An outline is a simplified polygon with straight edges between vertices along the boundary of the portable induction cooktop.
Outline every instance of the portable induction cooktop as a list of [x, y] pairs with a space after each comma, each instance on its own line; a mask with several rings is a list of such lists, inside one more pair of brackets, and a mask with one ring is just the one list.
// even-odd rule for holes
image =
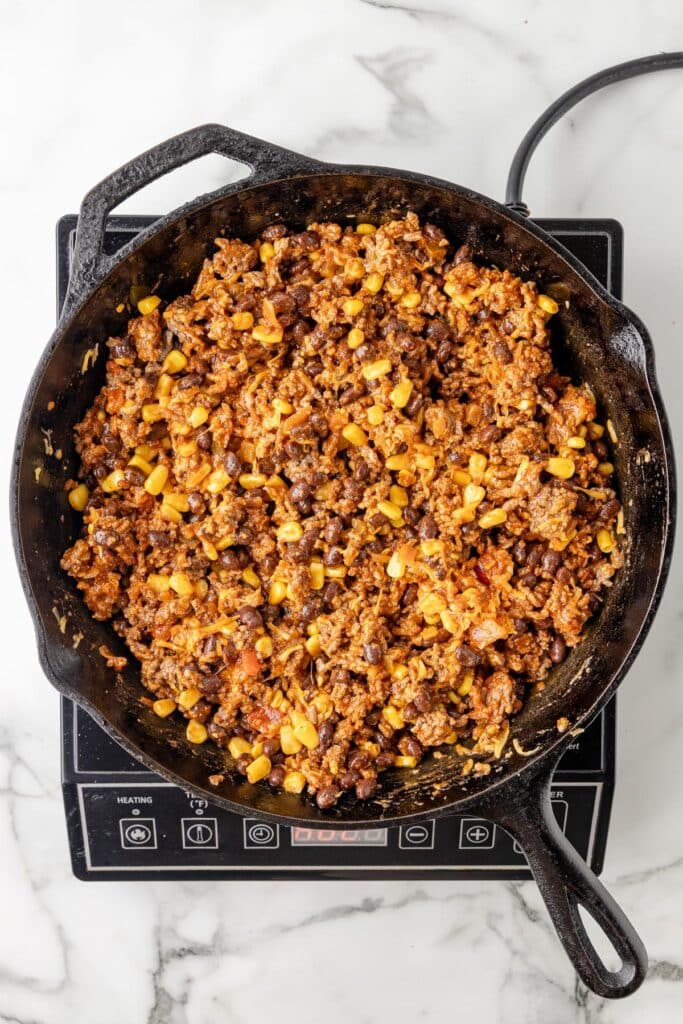
[[[523, 879], [532, 877], [520, 848], [500, 827], [477, 817], [459, 816], [389, 828], [334, 830], [283, 826], [230, 814], [160, 779], [129, 756], [78, 705], [61, 698], [62, 783], [73, 871], [82, 880], [241, 878], [490, 878]], [[615, 741], [615, 706], [614, 698], [586, 731], [575, 739], [561, 760], [553, 780], [552, 795], [553, 809], [565, 834], [595, 873], [602, 870], [614, 787]], [[621, 298], [623, 237], [621, 226], [614, 220], [565, 220], [537, 222], [570, 249], [615, 296]], [[57, 232], [58, 312], [65, 297], [77, 217], [69, 215], [60, 220]], [[108, 218], [104, 251], [111, 255], [156, 218], [136, 216]]]

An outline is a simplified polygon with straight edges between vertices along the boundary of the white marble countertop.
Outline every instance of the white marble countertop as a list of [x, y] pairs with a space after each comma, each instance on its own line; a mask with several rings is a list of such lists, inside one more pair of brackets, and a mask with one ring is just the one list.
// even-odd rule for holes
[[[683, 728], [683, 552], [679, 547], [659, 617], [619, 696], [617, 788], [604, 879], [639, 929], [652, 957], [649, 979], [635, 996], [619, 1004], [605, 1003], [576, 983], [533, 884], [424, 882], [81, 884], [71, 876], [60, 793], [57, 695], [42, 677], [7, 535], [2, 550], [5, 699], [0, 726], [0, 876], [3, 894], [0, 933], [0, 1020], [25, 1024], [216, 1024], [223, 1021], [434, 1022], [448, 1016], [516, 1024], [680, 1022], [683, 997], [683, 803], [679, 769]], [[433, 173], [501, 199], [509, 160], [525, 129], [547, 103], [576, 80], [610, 63], [683, 43], [683, 10], [678, 0], [558, 3], [457, 0], [222, 0], [52, 4], [3, 4], [3, 57], [0, 68], [4, 145], [0, 154], [0, 279], [3, 283], [3, 370], [13, 385], [0, 406], [3, 472], [7, 474], [20, 399], [54, 321], [54, 223], [94, 182], [135, 153], [195, 123], [216, 120], [325, 159], [385, 164]], [[593, 98], [549, 135], [532, 165], [525, 194], [535, 216], [614, 216], [626, 228], [625, 299], [647, 323], [655, 340], [661, 384], [679, 447], [683, 449], [683, 349], [680, 332], [683, 141], [683, 74], [673, 72], [625, 85]], [[129, 212], [160, 212], [223, 182], [230, 169], [216, 156], [165, 181], [126, 205]]]

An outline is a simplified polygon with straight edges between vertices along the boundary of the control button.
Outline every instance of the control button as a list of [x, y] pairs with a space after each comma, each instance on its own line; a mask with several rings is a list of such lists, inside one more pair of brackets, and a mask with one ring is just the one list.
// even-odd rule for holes
[[244, 835], [244, 848], [253, 850], [258, 849], [275, 849], [279, 848], [279, 826], [270, 824], [256, 819], [244, 819], [243, 825]]
[[[566, 799], [553, 798], [551, 802], [556, 819], [563, 833], [566, 834], [569, 804]], [[513, 849], [516, 854], [523, 855], [525, 853], [516, 839], [513, 844]]]
[[121, 848], [125, 850], [146, 849], [157, 849], [157, 840], [156, 827], [154, 818], [133, 817], [120, 819], [119, 823]]
[[427, 822], [401, 827], [399, 835], [399, 849], [423, 849], [434, 850], [434, 828], [435, 822], [432, 820]]
[[495, 842], [496, 826], [492, 823], [476, 818], [462, 818], [460, 824], [459, 848], [464, 850], [487, 849], [493, 849]]
[[181, 818], [181, 836], [183, 849], [218, 849], [218, 824], [216, 818]]

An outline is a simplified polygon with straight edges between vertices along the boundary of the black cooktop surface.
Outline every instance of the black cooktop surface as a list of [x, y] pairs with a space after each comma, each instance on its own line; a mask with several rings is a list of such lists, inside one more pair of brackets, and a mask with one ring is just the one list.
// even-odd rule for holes
[[[518, 879], [530, 877], [522, 851], [503, 830], [480, 817], [456, 816], [398, 828], [339, 830], [291, 828], [230, 814], [167, 783], [138, 764], [81, 709], [62, 698], [62, 782], [73, 870], [81, 879], [219, 878], [354, 877], [495, 878]], [[561, 761], [553, 781], [552, 803], [560, 825], [580, 853], [598, 873], [603, 863], [614, 784], [615, 709], [613, 700], [588, 729], [573, 742]], [[621, 296], [623, 233], [617, 221], [596, 220], [546, 220], [538, 222], [577, 256], [614, 295]], [[76, 216], [65, 216], [58, 224], [58, 310], [66, 293]], [[105, 250], [114, 253], [155, 217], [111, 217], [108, 221]]]

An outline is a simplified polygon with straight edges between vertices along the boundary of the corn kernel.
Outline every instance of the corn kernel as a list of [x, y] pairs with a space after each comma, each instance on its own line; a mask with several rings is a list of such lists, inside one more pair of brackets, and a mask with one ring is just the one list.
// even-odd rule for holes
[[395, 520], [401, 518], [401, 507], [393, 502], [385, 500], [378, 501], [378, 511], [390, 520]]
[[268, 602], [272, 605], [278, 605], [285, 599], [287, 588], [286, 582], [279, 580], [273, 580], [270, 586], [268, 594]]
[[212, 494], [218, 494], [225, 488], [230, 481], [230, 477], [224, 469], [218, 468], [211, 473], [207, 479], [204, 486]]
[[591, 440], [595, 440], [599, 439], [603, 436], [604, 432], [604, 427], [600, 424], [596, 422], [592, 421], [587, 424], [588, 430], [588, 435]]
[[444, 547], [444, 542], [439, 539], [431, 539], [420, 542], [420, 551], [424, 557], [432, 557], [441, 553]]
[[182, 522], [182, 515], [177, 509], [167, 502], [163, 500], [161, 507], [161, 515], [164, 520], [177, 524]]
[[160, 494], [166, 484], [168, 477], [168, 469], [165, 465], [160, 464], [153, 469], [145, 481], [144, 488], [148, 493], [155, 496]]
[[434, 455], [421, 452], [416, 452], [415, 457], [415, 465], [419, 468], [426, 470], [432, 470], [435, 468], [436, 462]]
[[367, 235], [375, 233], [376, 227], [369, 223], [359, 223], [356, 228], [356, 233], [363, 235]]
[[463, 487], [472, 482], [469, 474], [467, 471], [460, 469], [454, 469], [452, 472], [452, 478], [457, 484]]
[[162, 370], [168, 374], [174, 374], [179, 372], [187, 366], [188, 361], [183, 352], [177, 349], [173, 349], [165, 358], [162, 365]]
[[457, 692], [460, 697], [463, 697], [467, 696], [471, 689], [474, 681], [474, 673], [470, 670], [464, 674], [462, 683], [457, 687]]
[[241, 331], [251, 329], [254, 324], [253, 314], [247, 311], [235, 312], [231, 317], [232, 326], [237, 330]]
[[347, 568], [344, 564], [339, 566], [329, 567], [325, 567], [325, 576], [333, 579], [343, 579], [347, 574]]
[[347, 335], [347, 344], [350, 349], [354, 350], [360, 347], [364, 341], [365, 337], [364, 331], [359, 328], [352, 328]]
[[470, 456], [469, 463], [469, 475], [474, 483], [480, 484], [487, 466], [487, 457], [479, 452], [475, 452]]
[[614, 470], [614, 465], [610, 462], [604, 462], [597, 465], [597, 470], [600, 475], [607, 477], [613, 474]]
[[194, 586], [195, 594], [200, 600], [205, 599], [208, 593], [209, 587], [208, 582], [204, 577], [196, 582]]
[[198, 486], [211, 471], [211, 465], [207, 462], [203, 462], [202, 464], [190, 473], [187, 475], [186, 483], [189, 489], [193, 489]]
[[597, 531], [596, 540], [599, 548], [603, 553], [608, 554], [614, 549], [614, 539], [610, 531], [606, 528], [602, 528]]
[[557, 313], [559, 308], [558, 303], [548, 295], [540, 294], [538, 297], [538, 305], [543, 311], [549, 315], [553, 315]]
[[241, 487], [248, 490], [262, 487], [267, 482], [267, 478], [264, 474], [256, 473], [244, 473], [239, 475], [238, 481]]
[[390, 488], [390, 501], [395, 505], [401, 508], [407, 507], [409, 503], [409, 497], [407, 492], [404, 488], [397, 485], [392, 485]]
[[275, 398], [272, 403], [275, 410], [285, 415], [290, 415], [294, 410], [294, 409], [290, 402], [280, 398]]
[[260, 586], [260, 581], [256, 573], [252, 567], [246, 567], [241, 574], [241, 578], [243, 582], [254, 589], [258, 589]]
[[344, 268], [345, 274], [353, 280], [359, 280], [365, 276], [365, 267], [363, 261], [357, 258], [353, 258], [348, 260]]
[[80, 512], [84, 511], [88, 501], [89, 495], [89, 491], [85, 484], [80, 484], [68, 493], [68, 499], [69, 503], [73, 509]]
[[273, 258], [275, 254], [275, 249], [271, 242], [266, 241], [259, 246], [259, 259], [264, 263]]
[[478, 521], [478, 525], [483, 529], [489, 529], [503, 524], [507, 518], [507, 512], [501, 508], [497, 508], [489, 511], [483, 514]]
[[567, 442], [567, 446], [573, 449], [579, 450], [584, 448], [586, 444], [585, 438], [578, 435], [568, 437]]
[[264, 755], [260, 755], [247, 767], [247, 779], [251, 784], [255, 784], [268, 776], [272, 767], [270, 759]]
[[188, 458], [197, 452], [198, 448], [196, 441], [192, 440], [188, 441], [183, 441], [177, 444], [176, 448], [178, 455], [184, 458]]
[[294, 726], [293, 731], [295, 739], [299, 741], [305, 747], [310, 750], [314, 749], [318, 746], [319, 738], [316, 727], [307, 719], [302, 717]]
[[417, 762], [416, 758], [411, 755], [396, 755], [394, 759], [394, 766], [400, 768], [412, 768], [416, 766]]
[[385, 720], [393, 729], [398, 730], [402, 729], [405, 723], [404, 716], [400, 710], [391, 705], [388, 705], [382, 709], [382, 716]]
[[281, 787], [288, 793], [297, 795], [302, 793], [306, 782], [305, 777], [301, 772], [295, 771], [286, 773]]
[[258, 655], [264, 658], [267, 658], [271, 656], [273, 652], [273, 646], [272, 639], [268, 636], [262, 636], [257, 639], [254, 646]]
[[163, 698], [155, 701], [152, 706], [154, 713], [161, 718], [166, 718], [176, 710], [176, 703], [170, 698]]
[[573, 474], [575, 470], [575, 464], [573, 460], [569, 458], [557, 457], [553, 457], [548, 460], [546, 467], [547, 471], [552, 475], [561, 479], [569, 479]]
[[193, 719], [188, 724], [186, 730], [186, 736], [189, 742], [199, 745], [205, 742], [208, 737], [207, 729], [203, 724], [198, 721]]
[[204, 406], [196, 406], [189, 415], [189, 423], [193, 428], [197, 428], [205, 423], [209, 417], [209, 412]]
[[252, 745], [250, 749], [251, 758], [255, 759], [259, 757], [263, 754], [263, 743], [259, 740]]
[[174, 590], [179, 596], [188, 596], [194, 593], [194, 586], [190, 578], [184, 573], [180, 572], [172, 574], [169, 578], [169, 582], [170, 588]]
[[447, 606], [445, 599], [439, 593], [429, 593], [421, 600], [419, 605], [421, 613], [425, 616], [439, 616], [441, 612], [445, 610]]
[[412, 460], [408, 453], [403, 453], [390, 456], [385, 461], [386, 468], [392, 471], [410, 470], [412, 467]]
[[361, 427], [354, 423], [347, 423], [342, 429], [341, 433], [345, 440], [354, 445], [362, 445], [366, 444], [368, 440], [368, 436]]
[[390, 393], [390, 398], [392, 403], [395, 408], [403, 409], [408, 403], [414, 386], [410, 380], [402, 379]]
[[283, 725], [280, 730], [280, 741], [282, 752], [288, 756], [298, 753], [301, 749], [302, 745], [294, 735], [294, 731], [291, 725]]
[[141, 456], [136, 454], [128, 461], [128, 466], [139, 469], [147, 476], [151, 473], [154, 467], [145, 459]]
[[481, 503], [484, 499], [486, 492], [482, 486], [472, 483], [465, 485], [463, 492], [464, 505], [467, 507], [475, 507]]
[[252, 336], [255, 340], [267, 345], [277, 345], [283, 340], [283, 329], [277, 325], [260, 324], [252, 329]]
[[360, 314], [364, 307], [364, 303], [362, 299], [356, 298], [348, 298], [343, 302], [342, 307], [344, 314], [347, 318], [351, 318]]
[[395, 579], [401, 578], [405, 575], [406, 567], [405, 561], [403, 560], [398, 551], [394, 551], [391, 556], [387, 565], [386, 572], [389, 577]]
[[322, 562], [318, 561], [310, 562], [309, 572], [310, 574], [310, 581], [311, 589], [316, 590], [320, 590], [324, 587], [325, 581], [325, 570]]
[[384, 278], [382, 274], [375, 272], [373, 272], [366, 277], [363, 284], [364, 289], [372, 294], [377, 294], [381, 289], [384, 282]]
[[308, 637], [305, 643], [305, 646], [308, 653], [312, 658], [317, 658], [321, 653], [321, 643], [319, 635], [314, 635]]
[[150, 295], [140, 300], [137, 304], [138, 311], [143, 315], [146, 315], [154, 311], [160, 304], [161, 300], [158, 296]]
[[100, 481], [100, 488], [108, 494], [120, 489], [125, 481], [125, 477], [123, 471], [118, 469], [114, 470]]
[[164, 504], [167, 504], [181, 512], [185, 512], [189, 511], [189, 505], [187, 497], [185, 494], [177, 492], [171, 492], [164, 495]]
[[181, 692], [178, 697], [177, 700], [178, 705], [187, 710], [191, 709], [201, 698], [201, 694], [199, 690], [195, 688], [191, 688]]
[[158, 379], [153, 396], [158, 399], [167, 398], [170, 394], [174, 385], [173, 377], [166, 373], [162, 373]]
[[410, 309], [416, 308], [422, 301], [420, 292], [412, 291], [405, 294], [400, 300], [400, 304], [403, 308]]
[[392, 371], [392, 362], [388, 359], [381, 359], [365, 365], [362, 370], [363, 377], [367, 380], [376, 380]]
[[295, 521], [287, 521], [278, 528], [276, 535], [278, 540], [284, 542], [291, 543], [299, 541], [303, 535], [303, 529], [299, 523]]
[[242, 755], [250, 753], [251, 749], [250, 743], [243, 737], [233, 737], [228, 744], [228, 750], [231, 756], [236, 760]]
[[383, 422], [385, 414], [385, 409], [383, 405], [379, 404], [375, 404], [367, 410], [367, 416], [369, 424], [373, 426], [379, 425]]
[[144, 444], [140, 444], [135, 447], [134, 454], [139, 456], [149, 462], [155, 457], [155, 451], [150, 445]]

